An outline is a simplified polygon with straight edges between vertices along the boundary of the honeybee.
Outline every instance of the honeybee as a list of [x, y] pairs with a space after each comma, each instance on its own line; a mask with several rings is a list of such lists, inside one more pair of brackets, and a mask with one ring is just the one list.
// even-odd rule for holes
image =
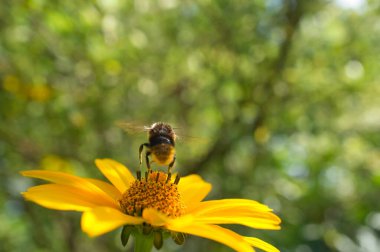
[[[168, 174], [170, 174], [171, 170], [174, 165], [176, 160], [175, 143], [177, 137], [173, 128], [169, 124], [161, 122], [156, 122], [150, 126], [144, 127], [144, 131], [148, 131], [148, 142], [140, 145], [139, 150], [139, 166], [141, 169], [142, 161], [142, 157], [144, 146], [146, 149], [145, 154], [145, 158], [148, 171], [149, 173], [151, 170], [151, 162], [149, 158], [151, 156], [153, 162], [163, 166], [168, 166]], [[132, 128], [128, 123], [119, 123], [118, 125], [127, 130]]]

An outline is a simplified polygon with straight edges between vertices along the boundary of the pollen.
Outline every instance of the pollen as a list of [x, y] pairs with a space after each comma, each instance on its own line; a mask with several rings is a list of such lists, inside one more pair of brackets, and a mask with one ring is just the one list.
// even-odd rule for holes
[[142, 216], [143, 209], [148, 208], [153, 208], [171, 217], [179, 217], [184, 213], [185, 207], [181, 199], [181, 197], [178, 191], [177, 185], [179, 181], [179, 177], [176, 177], [175, 181], [171, 181], [171, 175], [160, 171], [145, 173], [145, 178], [135, 180], [130, 187], [122, 196], [119, 202], [121, 208], [126, 214], [134, 216]]

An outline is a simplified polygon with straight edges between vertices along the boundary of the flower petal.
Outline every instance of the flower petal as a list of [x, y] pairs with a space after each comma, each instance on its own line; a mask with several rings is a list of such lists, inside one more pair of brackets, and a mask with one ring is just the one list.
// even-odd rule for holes
[[254, 251], [250, 244], [243, 237], [236, 233], [230, 230], [221, 227], [216, 225], [191, 224], [192, 225], [171, 225], [167, 226], [168, 229], [173, 231], [185, 233], [194, 235], [202, 237], [213, 240], [226, 245], [237, 251]]
[[122, 195], [116, 187], [106, 182], [100, 180], [88, 178], [86, 178], [86, 180], [100, 188], [103, 191], [109, 195], [112, 199], [116, 201], [120, 199], [122, 196]]
[[194, 221], [205, 224], [238, 224], [260, 229], [269, 229], [276, 230], [281, 229], [279, 225], [281, 222], [280, 218], [271, 212], [271, 209], [264, 205], [255, 201], [243, 199], [226, 199], [222, 200], [217, 200], [201, 202], [192, 212], [194, 216]]
[[205, 224], [238, 224], [247, 226], [253, 228], [260, 229], [279, 230], [280, 226], [275, 222], [270, 219], [259, 218], [251, 217], [227, 216], [225, 217], [223, 216], [211, 216], [207, 217], [195, 217], [194, 220], [195, 222]]
[[93, 183], [96, 180], [87, 179], [83, 178], [73, 175], [61, 172], [56, 171], [36, 170], [31, 170], [27, 171], [22, 171], [21, 173], [23, 176], [37, 178], [52, 182], [57, 184], [64, 185], [81, 190], [86, 191], [91, 194], [95, 194], [104, 200], [109, 202], [109, 204], [115, 204], [113, 196], [108, 194], [108, 192], [104, 191], [103, 188], [94, 183], [101, 184], [97, 182]]
[[201, 202], [193, 212], [197, 212], [197, 214], [214, 214], [221, 211], [228, 211], [239, 212], [244, 211], [264, 212], [268, 212], [273, 211], [269, 207], [256, 201], [245, 199], [222, 199], [220, 200], [213, 200]]
[[143, 217], [145, 221], [153, 226], [158, 227], [166, 226], [172, 224], [180, 223], [180, 225], [190, 225], [193, 221], [194, 219], [192, 215], [186, 215], [176, 218], [171, 218], [153, 208], [148, 208], [143, 210]]
[[280, 252], [280, 250], [279, 250], [270, 244], [257, 238], [251, 237], [243, 237], [244, 239], [245, 240], [251, 244], [251, 245], [264, 251], [271, 252]]
[[197, 203], [201, 201], [207, 196], [210, 191], [212, 187], [210, 183], [205, 182], [200, 176], [196, 175], [188, 175], [190, 176], [182, 177], [178, 185], [178, 189], [182, 199], [184, 203], [187, 207], [187, 211], [191, 211], [192, 208], [196, 206]]
[[130, 185], [135, 179], [129, 170], [122, 164], [111, 159], [96, 159], [95, 161], [96, 165], [103, 174], [120, 192], [120, 193], [124, 193], [129, 187]]
[[103, 202], [101, 198], [97, 197], [97, 195], [72, 187], [64, 185], [52, 184], [46, 184], [32, 187], [27, 190], [29, 191], [22, 193], [26, 200], [32, 201], [38, 204], [47, 208], [59, 210], [87, 211], [88, 210], [99, 205], [108, 205], [108, 201]]
[[145, 209], [143, 213], [143, 217], [150, 225], [159, 227], [165, 226], [167, 229], [178, 232], [186, 233], [210, 239], [224, 244], [238, 251], [253, 251], [252, 247], [250, 246], [248, 242], [243, 239], [243, 237], [227, 229], [214, 225], [208, 225], [196, 223], [192, 215], [185, 215], [181, 217], [177, 218], [170, 218], [161, 213], [154, 209]]
[[142, 224], [145, 220], [143, 218], [131, 216], [125, 214], [113, 208], [105, 207], [97, 207], [83, 213], [81, 221], [82, 230], [86, 233], [91, 237], [98, 236], [111, 231], [121, 226], [129, 224], [134, 225]]
[[143, 217], [147, 223], [151, 224], [153, 226], [158, 227], [163, 226], [170, 221], [169, 217], [168, 217], [162, 213], [152, 208], [148, 208], [143, 210]]

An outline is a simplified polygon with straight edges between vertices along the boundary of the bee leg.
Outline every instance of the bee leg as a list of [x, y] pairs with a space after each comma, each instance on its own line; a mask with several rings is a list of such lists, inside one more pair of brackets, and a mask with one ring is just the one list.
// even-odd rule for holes
[[169, 164], [168, 169], [168, 174], [172, 173], [171, 172], [171, 168], [173, 167], [176, 160], [176, 156], [175, 155], [171, 163]]
[[149, 148], [149, 144], [147, 143], [143, 143], [145, 144], [141, 144], [139, 148], [139, 169], [141, 172], [142, 158], [142, 153], [144, 146], [148, 148]]
[[146, 163], [148, 171], [149, 174], [151, 171], [150, 163], [149, 156], [151, 153], [152, 152], [148, 151], [146, 153], [145, 159], [146, 157]]

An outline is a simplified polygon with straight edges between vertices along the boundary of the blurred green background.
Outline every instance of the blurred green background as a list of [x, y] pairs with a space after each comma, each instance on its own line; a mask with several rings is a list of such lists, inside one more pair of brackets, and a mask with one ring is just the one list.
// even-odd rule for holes
[[[174, 0], [90, 1], [2, 0], [0, 11], [0, 251], [130, 251], [130, 247], [123, 249], [119, 241], [120, 229], [95, 239], [88, 238], [80, 229], [80, 213], [48, 210], [23, 200], [19, 193], [39, 181], [20, 177], [19, 170], [46, 169], [69, 172], [83, 176], [103, 178], [93, 163], [95, 158], [109, 157], [125, 163], [132, 171], [138, 167], [138, 145], [147, 140], [145, 134], [127, 134], [114, 124], [121, 120], [148, 125], [156, 121], [170, 122], [186, 136], [179, 142], [176, 169], [182, 176], [196, 172], [214, 185], [209, 199], [242, 197], [259, 200], [270, 206], [283, 220], [282, 231], [266, 231], [230, 226], [242, 234], [259, 237], [285, 251], [306, 252], [317, 251], [374, 252], [380, 249], [380, 2], [373, 0], [299, 1], [295, 0], [187, 1]], [[202, 238], [190, 237], [182, 248], [167, 240], [162, 251], [231, 251], [227, 247]]]

